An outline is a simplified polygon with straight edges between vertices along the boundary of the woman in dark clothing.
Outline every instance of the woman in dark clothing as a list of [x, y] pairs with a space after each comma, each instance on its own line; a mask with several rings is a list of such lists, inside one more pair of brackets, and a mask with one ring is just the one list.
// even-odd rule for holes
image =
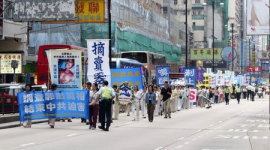
[[146, 93], [145, 102], [147, 105], [147, 110], [149, 122], [153, 122], [154, 110], [155, 110], [156, 100], [156, 95], [153, 90], [153, 86], [151, 85], [149, 85], [148, 88], [148, 92]]

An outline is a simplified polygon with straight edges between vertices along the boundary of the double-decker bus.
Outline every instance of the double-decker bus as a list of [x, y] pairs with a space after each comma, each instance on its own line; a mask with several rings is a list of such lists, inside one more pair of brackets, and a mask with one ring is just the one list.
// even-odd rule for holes
[[[51, 50], [59, 49], [76, 50], [82, 50], [83, 53], [82, 54], [83, 56], [87, 56], [87, 48], [80, 47], [76, 46], [68, 45], [41, 45], [43, 46], [39, 46], [38, 53], [37, 73], [37, 84], [40, 85], [48, 83], [49, 75], [49, 68], [48, 59], [46, 53], [46, 51]], [[84, 63], [84, 58], [83, 61]]]
[[166, 65], [166, 60], [165, 55], [163, 55], [146, 51], [131, 51], [127, 52], [124, 52], [120, 53], [121, 57], [122, 58], [126, 58], [136, 60], [139, 62], [144, 64], [145, 71], [144, 72], [144, 76], [146, 80], [147, 83], [151, 83], [154, 84], [156, 79], [156, 66], [161, 65]]
[[144, 64], [141, 63], [135, 60], [124, 58], [112, 58], [112, 61], [111, 68], [140, 68], [144, 67]]

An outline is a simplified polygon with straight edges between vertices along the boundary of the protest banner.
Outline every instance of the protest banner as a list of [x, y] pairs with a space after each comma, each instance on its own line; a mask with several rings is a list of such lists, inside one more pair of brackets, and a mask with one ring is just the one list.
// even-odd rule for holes
[[134, 92], [133, 87], [128, 83], [130, 82], [123, 82], [117, 89], [118, 93], [116, 95], [116, 100], [119, 105], [127, 105], [131, 104], [133, 99], [134, 99], [135, 95], [134, 97]]
[[49, 50], [51, 51], [47, 51], [48, 60], [49, 64], [51, 78], [51, 82], [57, 84], [58, 91], [59, 90], [81, 90], [82, 88], [82, 80], [81, 51], [77, 50]]
[[112, 74], [111, 81], [112, 85], [116, 85], [118, 86], [122, 84], [123, 82], [127, 82], [132, 86], [137, 85], [139, 89], [143, 89], [143, 84], [142, 79], [141, 68], [133, 68], [129, 69], [111, 69], [111, 76]]
[[169, 82], [169, 74], [171, 71], [171, 67], [169, 66], [156, 66], [157, 80], [157, 85], [161, 87], [165, 86], [164, 85], [164, 82], [167, 81]]
[[197, 98], [197, 90], [195, 89], [191, 89], [190, 92], [190, 97], [189, 98], [190, 102], [196, 102]]
[[72, 91], [65, 91], [43, 92], [34, 91], [30, 92], [22, 92], [17, 94], [19, 106], [20, 118], [21, 121], [30, 120], [46, 119], [53, 118], [73, 118], [71, 117], [78, 118], [89, 118], [89, 105], [88, 107], [89, 99], [89, 91], [85, 90], [76, 90]]
[[196, 87], [196, 81], [197, 83], [196, 79], [197, 75], [196, 74], [197, 69], [195, 68], [184, 68], [185, 79], [186, 85], [191, 85], [195, 87]]
[[110, 67], [109, 60], [109, 40], [107, 39], [89, 39], [87, 40], [88, 54], [88, 71], [87, 75], [88, 77], [88, 81], [99, 84], [100, 87], [105, 80], [109, 82], [109, 86], [111, 83], [108, 81], [111, 81]]

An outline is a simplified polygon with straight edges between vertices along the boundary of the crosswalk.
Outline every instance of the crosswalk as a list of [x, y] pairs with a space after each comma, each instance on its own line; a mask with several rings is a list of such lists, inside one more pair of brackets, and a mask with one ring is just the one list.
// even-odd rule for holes
[[250, 139], [255, 140], [267, 140], [270, 138], [267, 136], [242, 136], [228, 135], [220, 135], [213, 137], [216, 139], [242, 139], [246, 140]]

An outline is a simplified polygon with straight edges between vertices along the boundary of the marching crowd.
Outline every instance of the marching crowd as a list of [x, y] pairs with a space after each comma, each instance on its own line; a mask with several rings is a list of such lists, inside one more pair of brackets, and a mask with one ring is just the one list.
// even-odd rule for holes
[[[142, 118], [148, 117], [149, 122], [153, 122], [154, 118], [155, 117], [164, 115], [164, 118], [172, 118], [171, 113], [172, 113], [186, 109], [190, 109], [194, 106], [208, 109], [211, 108], [211, 104], [215, 104], [220, 103], [225, 101], [227, 106], [229, 105], [229, 101], [236, 98], [240, 105], [240, 98], [254, 101], [255, 93], [257, 92], [255, 86], [248, 85], [248, 86], [233, 85], [232, 87], [226, 86], [222, 86], [214, 88], [210, 88], [202, 86], [197, 88], [196, 102], [190, 102], [191, 90], [195, 88], [192, 86], [175, 85], [169, 86], [167, 80], [162, 88], [155, 85], [150, 85], [146, 86], [145, 85], [143, 89], [139, 89], [136, 85], [133, 87], [134, 91], [134, 98], [131, 103], [124, 106], [120, 104], [116, 97], [119, 91], [117, 91], [117, 86], [113, 84], [113, 87], [108, 87], [108, 82], [104, 80], [103, 85], [99, 90], [97, 83], [93, 83], [87, 82], [85, 89], [89, 91], [90, 95], [89, 100], [89, 119], [81, 119], [81, 122], [87, 124], [91, 130], [95, 130], [97, 122], [101, 122], [101, 126], [98, 127], [105, 131], [109, 131], [110, 124], [115, 120], [119, 120], [119, 113], [127, 113], [127, 116], [130, 116], [130, 111], [132, 114], [132, 121], [138, 121]], [[48, 123], [52, 129], [53, 127], [54, 129], [55, 121], [60, 120], [64, 121], [67, 120], [71, 123], [71, 118], [62, 118], [60, 119], [49, 119]], [[53, 91], [57, 90], [57, 85], [52, 83], [50, 90]], [[31, 121], [24, 122], [24, 127], [31, 127]], [[30, 91], [32, 86], [28, 84], [26, 86], [26, 91]]]

